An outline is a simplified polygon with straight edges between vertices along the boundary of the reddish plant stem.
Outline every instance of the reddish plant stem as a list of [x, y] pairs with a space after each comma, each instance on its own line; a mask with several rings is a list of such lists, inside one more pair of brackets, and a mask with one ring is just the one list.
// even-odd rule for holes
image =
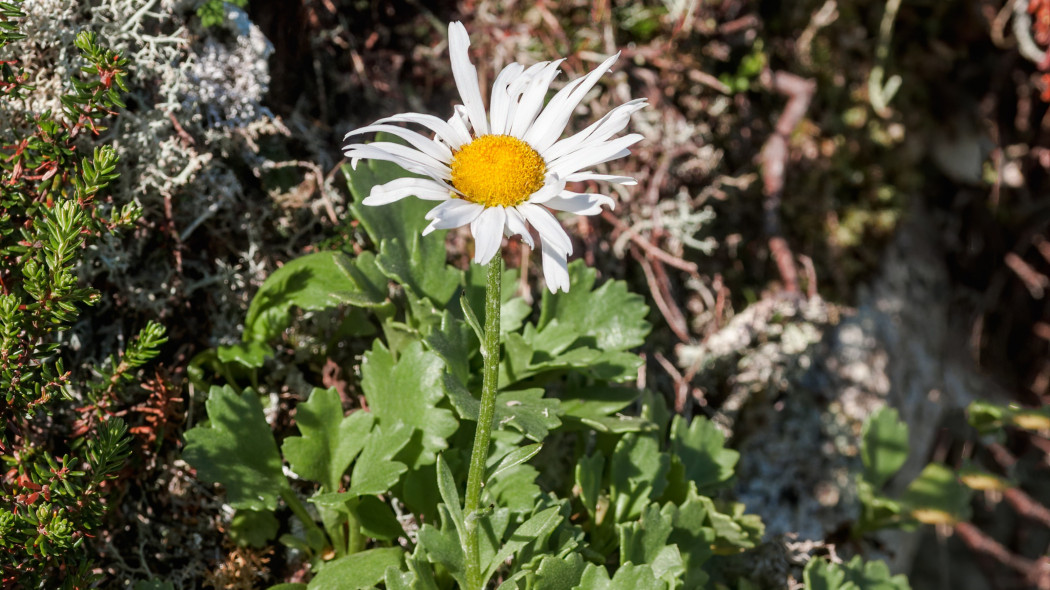
[[778, 269], [786, 291], [798, 293], [798, 273], [793, 261], [793, 254], [782, 232], [780, 218], [781, 204], [790, 135], [805, 115], [816, 88], [814, 81], [785, 72], [772, 72], [767, 70], [762, 76], [763, 83], [774, 91], [788, 96], [788, 101], [776, 124], [773, 134], [768, 138], [760, 154], [764, 194], [764, 227], [770, 250]]
[[1023, 517], [1036, 521], [1049, 528], [1050, 528], [1050, 511], [1044, 506], [1018, 487], [1013, 487], [1003, 491], [1003, 496], [1014, 508]]
[[632, 242], [645, 251], [645, 253], [668, 265], [683, 271], [695, 277], [699, 276], [698, 266], [672, 254], [656, 246], [619, 219], [611, 211], [603, 210], [601, 215], [603, 219], [611, 224], [619, 231], [625, 233]]
[[1050, 562], [1045, 558], [1038, 560], [1031, 560], [1014, 554], [1001, 544], [971, 523], [963, 521], [955, 524], [954, 530], [961, 540], [972, 550], [992, 558], [1023, 576], [1026, 582], [1039, 590], [1050, 590]]
[[640, 264], [655, 302], [657, 306], [671, 330], [683, 342], [689, 342], [690, 340], [687, 321], [681, 311], [674, 302], [672, 297], [666, 291], [667, 285], [666, 281], [661, 281], [657, 279], [654, 267], [663, 264], [657, 260], [651, 260], [643, 255], [637, 248], [631, 247], [631, 254]]

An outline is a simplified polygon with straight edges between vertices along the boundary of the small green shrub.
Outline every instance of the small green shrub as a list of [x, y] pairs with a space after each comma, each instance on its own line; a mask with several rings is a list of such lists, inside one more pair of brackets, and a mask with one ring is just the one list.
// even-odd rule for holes
[[[103, 46], [94, 34], [83, 30], [74, 41], [86, 65], [71, 79], [69, 92], [61, 97], [62, 113], [26, 112], [23, 100], [34, 92], [16, 59], [2, 59], [0, 98], [11, 112], [24, 114], [24, 127], [4, 130], [0, 163], [0, 392], [2, 484], [0, 488], [0, 573], [3, 587], [71, 587], [88, 577], [90, 566], [82, 544], [102, 522], [106, 484], [122, 468], [130, 450], [126, 425], [119, 419], [110, 417], [98, 402], [120, 390], [133, 375], [133, 370], [151, 358], [164, 340], [164, 329], [152, 322], [121, 356], [96, 369], [97, 379], [85, 384], [80, 368], [66, 369], [61, 358], [60, 336], [78, 319], [82, 307], [97, 302], [99, 292], [79, 285], [76, 272], [85, 245], [96, 237], [128, 227], [141, 213], [132, 205], [116, 210], [99, 201], [102, 192], [115, 178], [116, 155], [108, 145], [91, 148], [89, 139], [103, 131], [102, 120], [116, 108], [122, 107], [118, 90], [125, 89], [126, 61]], [[18, 31], [19, 2], [0, 3], [0, 50], [10, 51], [9, 44], [24, 38]], [[82, 422], [74, 429], [58, 418], [74, 390], [94, 403], [94, 411], [82, 412]]]

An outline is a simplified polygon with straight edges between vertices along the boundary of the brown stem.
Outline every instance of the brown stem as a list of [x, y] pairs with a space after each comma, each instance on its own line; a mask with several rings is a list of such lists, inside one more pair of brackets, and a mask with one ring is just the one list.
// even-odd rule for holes
[[767, 140], [760, 154], [764, 195], [764, 227], [769, 243], [769, 247], [787, 292], [798, 292], [798, 276], [790, 247], [783, 237], [780, 219], [781, 204], [790, 135], [805, 115], [816, 88], [814, 81], [785, 72], [772, 72], [767, 70], [762, 77], [763, 82], [774, 91], [788, 96], [788, 101], [776, 124], [774, 132]]
[[964, 543], [972, 550], [992, 558], [1022, 575], [1026, 581], [1039, 590], [1050, 590], [1050, 563], [1045, 558], [1037, 561], [1028, 559], [1014, 554], [1001, 544], [971, 523], [963, 521], [955, 524], [955, 532]]
[[666, 292], [667, 282], [658, 280], [653, 267], [662, 263], [657, 260], [651, 260], [645, 256], [637, 249], [632, 247], [631, 254], [640, 264], [655, 302], [669, 327], [682, 342], [690, 342], [690, 338], [688, 328], [688, 324], [683, 314], [674, 302], [673, 298]]

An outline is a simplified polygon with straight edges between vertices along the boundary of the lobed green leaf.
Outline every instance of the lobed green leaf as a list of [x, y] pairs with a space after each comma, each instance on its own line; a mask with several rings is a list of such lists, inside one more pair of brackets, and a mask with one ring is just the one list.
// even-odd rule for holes
[[281, 459], [272, 433], [266, 421], [258, 395], [250, 389], [239, 395], [229, 387], [215, 387], [211, 389], [206, 405], [208, 424], [198, 425], [185, 433], [186, 445], [183, 455], [184, 459], [197, 470], [198, 477], [204, 481], [218, 483], [225, 487], [229, 504], [238, 509], [263, 510], [276, 510], [279, 493], [289, 487], [281, 466]]

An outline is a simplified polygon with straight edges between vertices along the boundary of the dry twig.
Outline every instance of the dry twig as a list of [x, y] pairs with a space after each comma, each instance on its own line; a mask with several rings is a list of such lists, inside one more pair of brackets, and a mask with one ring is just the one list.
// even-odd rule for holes
[[964, 543], [972, 550], [992, 558], [1022, 575], [1027, 583], [1031, 584], [1039, 590], [1050, 590], [1050, 562], [1045, 558], [1038, 560], [1032, 560], [1016, 555], [971, 523], [963, 521], [955, 524], [955, 532]]
[[787, 72], [772, 72], [767, 70], [762, 77], [765, 84], [773, 90], [790, 97], [777, 122], [773, 133], [767, 140], [760, 154], [764, 188], [764, 226], [769, 242], [769, 246], [787, 291], [798, 292], [798, 277], [790, 247], [782, 234], [780, 219], [781, 204], [790, 135], [805, 115], [815, 91], [815, 82]]
[[624, 233], [636, 245], [653, 257], [668, 265], [688, 273], [692, 276], [699, 277], [698, 267], [695, 263], [689, 262], [666, 251], [656, 246], [622, 221], [609, 211], [602, 210], [602, 218], [614, 226], [618, 231]]
[[672, 331], [683, 343], [691, 340], [688, 329], [688, 324], [681, 310], [674, 301], [673, 297], [667, 291], [667, 282], [658, 280], [653, 267], [663, 264], [658, 260], [651, 260], [645, 256], [637, 248], [631, 247], [631, 253], [641, 266], [655, 303]]

